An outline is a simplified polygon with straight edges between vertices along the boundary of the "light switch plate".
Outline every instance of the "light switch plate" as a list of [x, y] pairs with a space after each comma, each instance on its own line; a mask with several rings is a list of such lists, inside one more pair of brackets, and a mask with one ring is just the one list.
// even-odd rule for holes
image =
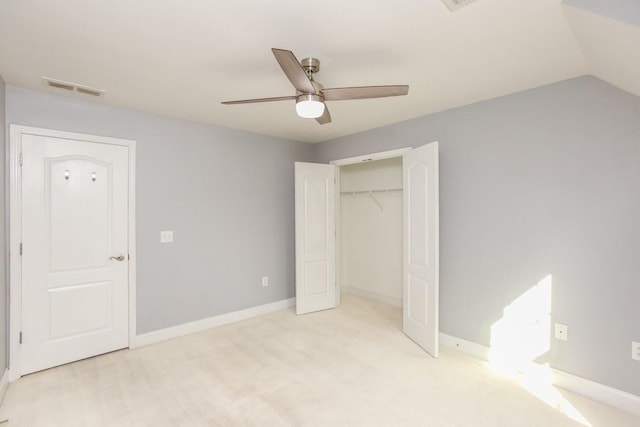
[[638, 361], [640, 361], [640, 342], [636, 342], [632, 341], [632, 359]]
[[173, 231], [161, 231], [160, 234], [160, 242], [163, 243], [172, 243], [173, 241]]

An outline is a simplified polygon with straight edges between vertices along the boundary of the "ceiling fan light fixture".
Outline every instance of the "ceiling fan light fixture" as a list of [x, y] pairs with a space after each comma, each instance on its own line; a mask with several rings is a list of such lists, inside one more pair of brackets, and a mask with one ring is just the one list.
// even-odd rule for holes
[[325, 106], [323, 98], [319, 95], [315, 94], [303, 94], [297, 96], [296, 101], [296, 111], [299, 116], [305, 118], [317, 118], [322, 116], [324, 112]]

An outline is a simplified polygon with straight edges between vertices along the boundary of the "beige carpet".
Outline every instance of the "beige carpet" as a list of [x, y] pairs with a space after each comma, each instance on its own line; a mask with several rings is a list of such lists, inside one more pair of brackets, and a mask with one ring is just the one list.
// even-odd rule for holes
[[561, 390], [546, 403], [519, 385], [518, 380], [498, 375], [482, 361], [445, 348], [439, 359], [433, 359], [402, 334], [400, 309], [345, 294], [341, 308], [298, 317], [291, 309], [185, 337], [133, 350], [124, 350], [30, 375], [11, 385], [0, 411], [0, 419], [9, 418], [9, 426], [413, 426], [537, 426], [639, 427], [640, 418]]

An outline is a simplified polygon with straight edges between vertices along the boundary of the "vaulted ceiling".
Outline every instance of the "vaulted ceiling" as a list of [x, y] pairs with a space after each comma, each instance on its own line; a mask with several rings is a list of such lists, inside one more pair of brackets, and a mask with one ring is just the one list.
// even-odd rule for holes
[[[316, 142], [590, 73], [634, 94], [640, 95], [640, 13], [637, 0], [505, 0], [477, 0], [453, 13], [439, 0], [366, 0], [307, 2], [292, 0], [181, 1], [175, 0], [113, 0], [106, 2], [67, 0], [5, 0], [0, 3], [0, 75], [11, 85], [56, 92], [42, 85], [43, 76], [106, 90], [106, 95], [96, 102], [304, 141]], [[293, 101], [231, 106], [222, 106], [219, 101], [249, 98], [291, 95], [295, 92], [272, 56], [271, 47], [291, 49], [299, 59], [312, 56], [321, 60], [321, 71], [315, 77], [327, 87], [387, 84], [410, 84], [410, 92], [406, 97], [328, 103], [334, 122], [320, 126], [313, 120], [296, 117]]]

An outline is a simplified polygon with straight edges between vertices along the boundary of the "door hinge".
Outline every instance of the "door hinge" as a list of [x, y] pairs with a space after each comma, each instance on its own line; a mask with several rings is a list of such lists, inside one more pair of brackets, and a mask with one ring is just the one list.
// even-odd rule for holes
[[23, 335], [22, 331], [20, 331], [19, 336], [19, 344], [22, 344], [23, 342]]
[[19, 155], [19, 165], [22, 166], [23, 164], [23, 155], [21, 152]]
[[20, 243], [19, 250], [20, 255], [24, 254], [23, 253], [23, 245], [24, 244]]

